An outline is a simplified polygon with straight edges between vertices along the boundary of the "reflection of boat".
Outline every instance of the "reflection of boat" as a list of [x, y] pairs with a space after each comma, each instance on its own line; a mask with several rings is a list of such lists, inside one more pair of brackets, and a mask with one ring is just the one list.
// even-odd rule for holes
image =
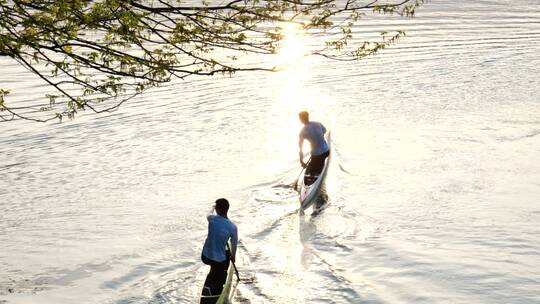
[[[208, 274], [200, 297], [200, 304], [217, 304], [232, 303], [232, 299], [234, 294], [234, 290], [237, 282], [233, 285], [234, 278], [233, 271], [234, 264], [230, 261], [226, 276], [225, 278], [221, 278], [211, 273]], [[229, 239], [228, 244], [228, 248], [231, 248], [231, 242]]]
[[332, 154], [331, 151], [331, 140], [330, 131], [326, 133], [325, 138], [328, 144], [330, 151], [330, 155], [326, 158], [324, 166], [319, 174], [311, 176], [305, 174], [305, 168], [301, 173], [300, 177], [298, 181], [298, 188], [300, 193], [300, 197], [301, 209], [307, 209], [312, 205], [315, 200], [324, 181], [329, 165]]

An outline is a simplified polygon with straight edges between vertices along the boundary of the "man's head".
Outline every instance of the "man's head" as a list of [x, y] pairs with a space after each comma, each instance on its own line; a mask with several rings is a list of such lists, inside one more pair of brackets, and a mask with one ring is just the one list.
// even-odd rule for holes
[[217, 214], [224, 217], [227, 217], [227, 213], [229, 208], [229, 203], [227, 199], [223, 198], [220, 198], [215, 201], [215, 209]]
[[309, 113], [307, 111], [303, 111], [298, 114], [299, 116], [300, 121], [304, 124], [307, 124], [309, 121]]

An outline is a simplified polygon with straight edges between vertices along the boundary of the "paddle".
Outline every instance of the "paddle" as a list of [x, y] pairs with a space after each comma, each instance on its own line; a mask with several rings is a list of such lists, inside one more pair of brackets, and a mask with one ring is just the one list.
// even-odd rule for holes
[[300, 173], [294, 183], [294, 190], [297, 191], [298, 181], [304, 169], [307, 167], [311, 160], [311, 155], [310, 157], [306, 163], [305, 162], [305, 167], [303, 167]]

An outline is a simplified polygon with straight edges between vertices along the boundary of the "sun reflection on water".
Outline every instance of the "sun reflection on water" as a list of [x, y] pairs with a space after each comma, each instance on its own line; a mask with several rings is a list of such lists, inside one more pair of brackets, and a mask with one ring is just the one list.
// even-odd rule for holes
[[283, 39], [277, 50], [276, 56], [274, 58], [274, 63], [277, 69], [288, 68], [296, 62], [307, 55], [309, 51], [308, 47], [307, 38], [302, 28], [299, 24], [291, 23], [285, 23], [280, 26], [282, 31]]

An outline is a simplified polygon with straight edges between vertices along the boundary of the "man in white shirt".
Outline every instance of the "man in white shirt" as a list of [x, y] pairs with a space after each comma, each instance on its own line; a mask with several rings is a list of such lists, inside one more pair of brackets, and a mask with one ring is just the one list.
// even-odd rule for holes
[[[238, 240], [238, 234], [237, 227], [233, 222], [228, 219], [227, 214], [229, 207], [229, 202], [223, 198], [215, 200], [215, 205], [211, 208], [207, 216], [208, 223], [208, 235], [204, 244], [201, 257], [203, 263], [210, 265], [211, 269], [206, 279], [205, 286], [212, 285], [220, 287], [225, 282], [230, 260], [235, 261], [235, 256]], [[227, 249], [227, 241], [231, 239], [232, 248]], [[230, 254], [227, 253], [230, 249]]]
[[[322, 170], [324, 166], [325, 160], [329, 155], [329, 148], [324, 136], [327, 131], [323, 124], [318, 122], [309, 120], [309, 113], [305, 111], [299, 112], [299, 119], [304, 125], [299, 135], [299, 155], [301, 166], [306, 167], [306, 175], [311, 176], [318, 175]], [[303, 144], [304, 140], [308, 140], [311, 146], [311, 159], [308, 164], [304, 163], [303, 158]]]

